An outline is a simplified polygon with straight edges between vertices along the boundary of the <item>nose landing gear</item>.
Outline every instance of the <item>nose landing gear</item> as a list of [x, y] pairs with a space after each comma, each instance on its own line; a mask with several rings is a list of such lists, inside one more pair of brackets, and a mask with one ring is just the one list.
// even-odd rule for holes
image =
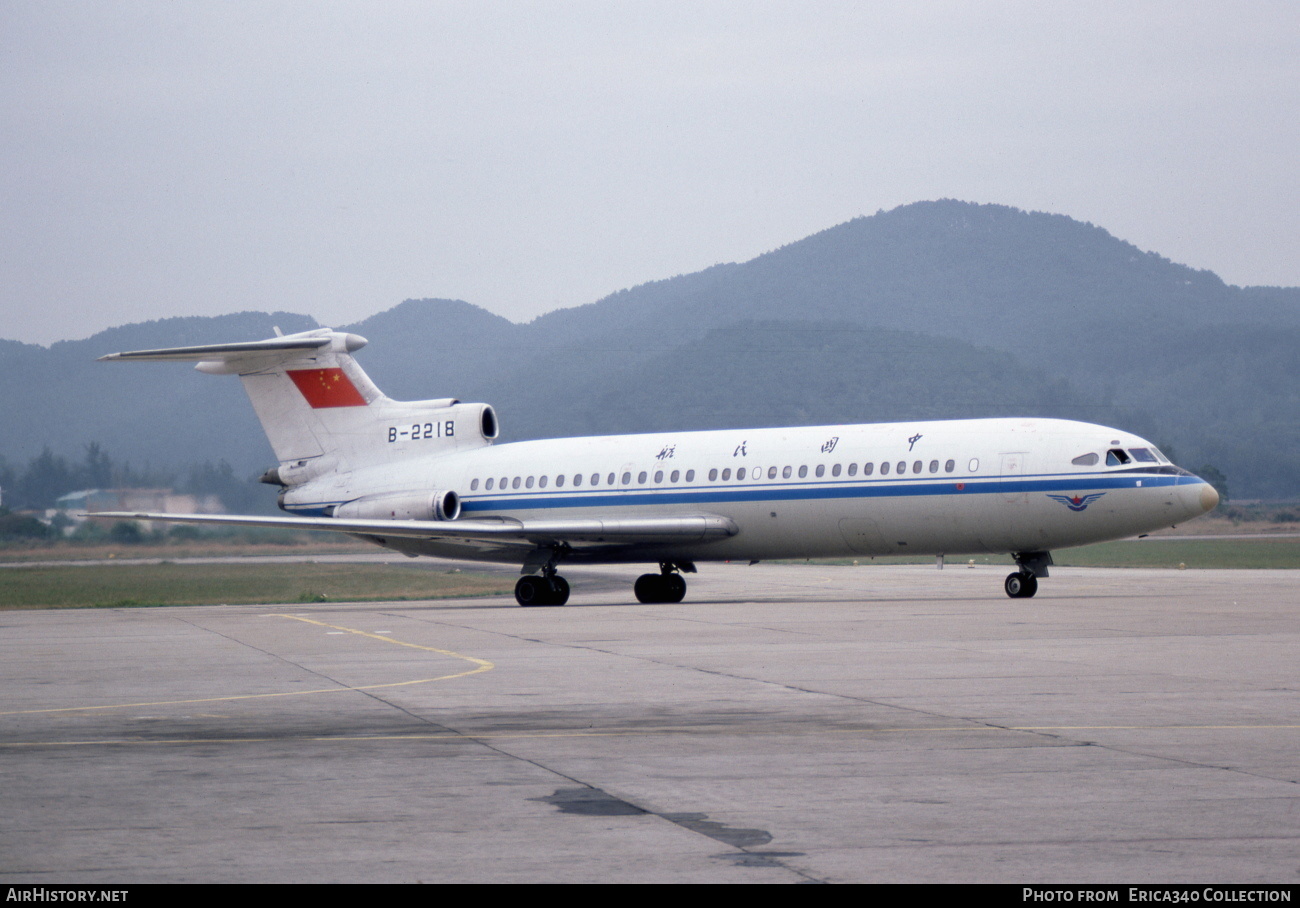
[[1007, 576], [1004, 582], [1004, 588], [1007, 595], [1012, 598], [1032, 598], [1038, 590], [1038, 578], [1048, 576], [1048, 568], [1052, 563], [1051, 552], [1023, 552], [1013, 554], [1019, 569]]
[[1008, 596], [1014, 598], [1030, 598], [1037, 592], [1037, 577], [1030, 573], [1017, 571], [1010, 574], [1005, 578], [1004, 588]]

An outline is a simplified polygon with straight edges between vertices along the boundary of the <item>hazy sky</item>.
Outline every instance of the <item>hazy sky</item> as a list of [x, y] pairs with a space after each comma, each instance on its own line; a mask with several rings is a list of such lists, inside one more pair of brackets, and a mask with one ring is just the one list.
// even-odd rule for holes
[[85, 336], [110, 325], [177, 315], [285, 309], [337, 324], [353, 322], [412, 297], [458, 297], [518, 321], [655, 279], [749, 258], [854, 217], [914, 201], [947, 197], [1071, 215], [1181, 263], [1215, 271], [1230, 283], [1300, 285], [1300, 4], [1293, 2], [790, 2], [233, 2], [0, 0], [0, 337], [40, 343]]

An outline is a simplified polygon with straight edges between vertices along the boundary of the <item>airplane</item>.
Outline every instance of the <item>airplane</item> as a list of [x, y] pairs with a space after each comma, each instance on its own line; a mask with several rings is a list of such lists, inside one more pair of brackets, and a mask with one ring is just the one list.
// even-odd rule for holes
[[202, 373], [239, 375], [279, 463], [260, 479], [276, 486], [283, 517], [102, 512], [93, 517], [324, 530], [345, 533], [406, 554], [520, 564], [515, 596], [520, 606], [563, 606], [571, 589], [557, 569], [563, 564], [658, 563], [659, 571], [638, 577], [633, 592], [641, 603], [682, 602], [688, 574], [701, 562], [932, 555], [1011, 554], [1017, 567], [1003, 582], [1011, 598], [1032, 597], [1052, 562], [1051, 550], [1140, 535], [1202, 515], [1217, 506], [1220, 497], [1210, 483], [1175, 465], [1151, 443], [1127, 432], [1082, 422], [1042, 418], [1000, 418], [562, 438], [495, 444], [500, 429], [492, 406], [449, 398], [409, 402], [391, 400], [377, 388], [352, 355], [368, 341], [354, 334], [323, 328], [248, 342], [122, 352], [100, 357], [101, 362], [192, 361]]

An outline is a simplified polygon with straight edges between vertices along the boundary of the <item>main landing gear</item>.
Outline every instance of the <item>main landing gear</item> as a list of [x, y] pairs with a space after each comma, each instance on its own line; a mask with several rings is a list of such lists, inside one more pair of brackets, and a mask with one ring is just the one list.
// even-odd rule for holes
[[[562, 606], [567, 602], [570, 592], [569, 582], [557, 574], [551, 559], [537, 558], [525, 564], [525, 569], [540, 570], [540, 574], [530, 574], [520, 577], [515, 586], [515, 597], [519, 605], [524, 607], [545, 606]], [[695, 573], [694, 562], [661, 562], [659, 574], [645, 574], [638, 578], [634, 586], [635, 597], [642, 603], [677, 603], [682, 601], [686, 593], [687, 585], [681, 573]]]
[[567, 580], [555, 573], [553, 568], [539, 576], [523, 576], [517, 582], [514, 594], [519, 605], [527, 607], [538, 606], [562, 606], [568, 601], [570, 590]]
[[646, 574], [639, 577], [634, 586], [634, 593], [639, 602], [650, 604], [657, 603], [677, 603], [683, 600], [687, 587], [685, 579], [677, 572], [679, 568], [687, 572], [694, 572], [694, 565], [690, 563], [676, 564], [668, 561], [660, 564], [661, 574]]
[[1038, 590], [1038, 578], [1048, 576], [1048, 566], [1053, 563], [1050, 552], [1029, 552], [1013, 554], [1019, 569], [1006, 577], [1003, 585], [1007, 595], [1012, 598], [1032, 598]]

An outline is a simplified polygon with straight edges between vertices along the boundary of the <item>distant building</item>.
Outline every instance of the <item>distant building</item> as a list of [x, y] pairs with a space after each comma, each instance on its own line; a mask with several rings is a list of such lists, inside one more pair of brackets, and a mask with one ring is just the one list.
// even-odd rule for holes
[[[81, 515], [105, 511], [139, 511], [210, 514], [226, 513], [218, 496], [178, 493], [170, 489], [124, 488], [120, 489], [90, 489], [73, 492], [57, 498], [53, 512], [46, 512], [51, 517], [62, 513], [68, 532], [87, 519]], [[148, 530], [152, 528], [147, 521], [141, 521]]]

